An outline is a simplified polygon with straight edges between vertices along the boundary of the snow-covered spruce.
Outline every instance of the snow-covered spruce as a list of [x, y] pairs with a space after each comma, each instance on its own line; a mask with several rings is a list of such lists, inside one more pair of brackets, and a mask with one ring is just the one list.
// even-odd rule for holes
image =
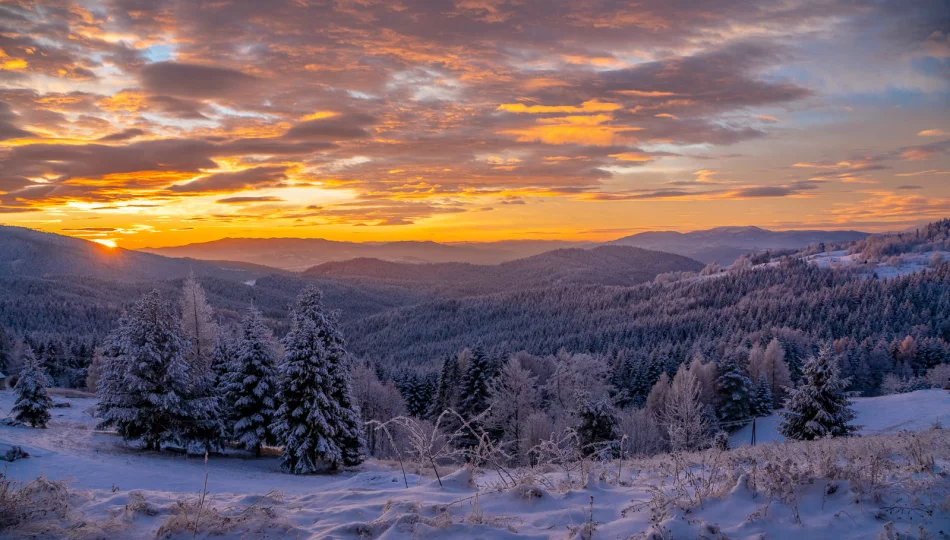
[[750, 401], [750, 415], [757, 417], [762, 417], [770, 415], [773, 410], [773, 398], [767, 374], [761, 373], [758, 383], [754, 386]]
[[322, 292], [313, 287], [308, 287], [299, 295], [291, 316], [291, 329], [283, 341], [285, 350], [283, 363], [280, 367], [279, 398], [280, 402], [275, 429], [277, 440], [284, 448], [281, 467], [292, 474], [312, 474], [326, 467], [352, 466], [362, 462], [362, 428], [357, 408], [353, 398], [343, 337], [336, 328], [335, 317], [324, 308]]
[[432, 404], [428, 413], [430, 419], [438, 418], [444, 411], [454, 408], [456, 403], [458, 391], [458, 385], [460, 377], [460, 370], [457, 355], [446, 355], [442, 364], [437, 385], [434, 394]]
[[247, 450], [253, 451], [259, 458], [262, 445], [274, 443], [273, 422], [277, 407], [275, 397], [277, 389], [276, 355], [273, 345], [271, 332], [264, 323], [261, 312], [252, 306], [246, 312], [242, 322], [241, 337], [220, 387], [223, 392], [222, 396], [232, 422], [231, 439]]
[[459, 412], [462, 417], [470, 421], [470, 429], [461, 438], [460, 444], [464, 447], [472, 447], [478, 443], [478, 433], [483, 427], [477, 418], [489, 408], [491, 386], [497, 371], [494, 361], [489, 357], [482, 348], [478, 347], [472, 353], [468, 367], [461, 379], [460, 384], [458, 402]]
[[106, 361], [98, 387], [100, 400], [98, 407], [102, 428], [115, 428], [124, 439], [143, 443], [145, 449], [160, 450], [163, 444], [185, 445], [196, 441], [210, 445], [217, 444], [221, 437], [217, 401], [213, 394], [210, 377], [194, 377], [185, 356], [189, 346], [183, 336], [178, 318], [168, 303], [163, 300], [159, 291], [155, 290], [143, 296], [121, 319], [119, 328], [110, 336], [104, 354]]
[[15, 388], [17, 399], [11, 411], [12, 416], [15, 420], [29, 425], [33, 427], [45, 428], [51, 417], [49, 410], [52, 406], [52, 401], [48, 395], [46, 389], [48, 385], [48, 378], [40, 366], [31, 348], [27, 347], [25, 351], [25, 365], [19, 376]]
[[792, 393], [785, 403], [785, 410], [780, 413], [783, 419], [779, 429], [782, 435], [790, 439], [807, 440], [848, 435], [854, 432], [856, 428], [847, 424], [855, 418], [844, 391], [848, 383], [839, 376], [837, 361], [834, 357], [832, 348], [825, 343], [821, 348], [818, 356], [810, 358], [804, 366], [801, 384]]
[[733, 431], [741, 427], [750, 417], [750, 400], [752, 388], [752, 383], [742, 366], [733, 358], [727, 358], [718, 365], [718, 377], [716, 381], [717, 405], [716, 412], [723, 428], [727, 431]]

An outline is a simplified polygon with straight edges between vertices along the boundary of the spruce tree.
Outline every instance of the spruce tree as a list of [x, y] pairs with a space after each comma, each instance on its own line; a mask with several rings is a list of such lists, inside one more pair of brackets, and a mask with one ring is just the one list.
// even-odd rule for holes
[[456, 402], [460, 375], [458, 361], [457, 357], [453, 355], [447, 355], [443, 360], [439, 375], [437, 386], [429, 412], [429, 417], [433, 419], [437, 418], [441, 413], [456, 406]]
[[755, 417], [762, 417], [770, 415], [773, 410], [773, 398], [769, 383], [767, 373], [762, 373], [757, 384], [754, 387], [750, 402], [750, 414]]
[[193, 377], [184, 356], [188, 348], [176, 314], [156, 290], [145, 295], [121, 319], [119, 328], [111, 335], [104, 353], [106, 361], [98, 389], [100, 400], [98, 407], [102, 428], [114, 427], [125, 440], [141, 441], [146, 449], [159, 450], [166, 442], [182, 445], [197, 441], [210, 445], [220, 438], [217, 401], [211, 393], [210, 379]]
[[15, 388], [17, 399], [11, 411], [13, 419], [28, 424], [33, 427], [45, 428], [51, 417], [50, 412], [52, 401], [47, 393], [48, 379], [31, 349], [28, 346], [25, 350], [25, 365], [19, 376]]
[[780, 434], [790, 439], [807, 440], [848, 435], [854, 432], [856, 428], [847, 424], [856, 417], [843, 391], [848, 382], [840, 378], [837, 363], [830, 346], [822, 345], [818, 356], [810, 358], [804, 365], [800, 387], [794, 390], [785, 403], [785, 411], [779, 412], [783, 419], [779, 427]]
[[275, 431], [278, 442], [283, 445], [282, 469], [294, 474], [313, 474], [326, 464], [335, 469], [341, 465], [356, 465], [362, 461], [362, 428], [352, 393], [343, 337], [336, 328], [335, 318], [323, 306], [322, 292], [313, 287], [308, 287], [299, 295], [291, 315], [291, 329], [283, 341], [285, 349], [284, 360], [280, 368], [279, 401]]
[[4, 326], [0, 324], [0, 372], [6, 373], [12, 366], [13, 342]]
[[[461, 378], [459, 392], [459, 406], [458, 411], [466, 421], [471, 422], [471, 427], [476, 431], [482, 428], [482, 422], [474, 420], [488, 409], [490, 402], [490, 390], [495, 374], [494, 362], [487, 356], [482, 348], [478, 347], [472, 353], [468, 368]], [[470, 447], [477, 444], [477, 435], [470, 430], [461, 439], [460, 444], [464, 447]]]
[[724, 428], [731, 431], [736, 430], [749, 420], [750, 414], [750, 408], [749, 404], [752, 384], [745, 372], [744, 368], [734, 359], [730, 358], [719, 364], [718, 371], [718, 377], [716, 381], [717, 407], [717, 415]]
[[274, 443], [273, 422], [277, 406], [275, 398], [277, 390], [276, 360], [270, 331], [265, 324], [260, 311], [252, 307], [247, 310], [242, 323], [241, 337], [223, 384], [225, 402], [233, 422], [231, 426], [231, 438], [244, 448], [253, 451], [259, 458], [262, 445]]

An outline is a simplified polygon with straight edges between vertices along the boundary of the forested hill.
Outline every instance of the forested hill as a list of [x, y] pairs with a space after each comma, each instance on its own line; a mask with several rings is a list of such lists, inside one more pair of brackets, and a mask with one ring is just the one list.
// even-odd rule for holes
[[497, 265], [479, 265], [460, 263], [421, 264], [399, 263], [375, 259], [356, 259], [348, 261], [326, 263], [307, 270], [303, 277], [343, 280], [366, 280], [410, 287], [439, 288], [451, 292], [488, 293], [509, 290], [523, 290], [560, 284], [633, 285], [651, 280], [661, 273], [674, 272], [697, 271], [704, 267], [701, 263], [679, 255], [624, 246], [604, 246], [591, 249], [560, 249], [542, 254]]
[[[920, 343], [930, 343], [946, 354], [946, 341], [950, 339], [950, 265], [943, 264], [929, 270], [890, 280], [870, 278], [851, 271], [822, 269], [798, 259], [788, 259], [780, 264], [676, 281], [668, 284], [649, 284], [633, 287], [563, 286], [428, 303], [384, 313], [348, 324], [346, 330], [352, 352], [387, 363], [418, 363], [476, 345], [498, 352], [525, 350], [537, 354], [551, 354], [562, 348], [576, 352], [598, 352], [673, 368], [697, 352], [716, 359], [733, 350], [778, 337], [792, 359], [813, 353], [820, 341], [841, 340], [855, 355], [855, 363], [873, 365], [875, 349], [890, 350], [892, 342], [911, 335]], [[884, 373], [871, 367], [867, 373]]]
[[182, 278], [193, 272], [198, 276], [245, 281], [282, 271], [271, 268], [244, 263], [201, 261], [190, 259], [177, 259], [141, 252], [109, 247], [85, 240], [18, 227], [0, 226], [0, 277], [26, 277], [39, 278], [61, 276], [76, 276], [125, 282], [135, 282]]

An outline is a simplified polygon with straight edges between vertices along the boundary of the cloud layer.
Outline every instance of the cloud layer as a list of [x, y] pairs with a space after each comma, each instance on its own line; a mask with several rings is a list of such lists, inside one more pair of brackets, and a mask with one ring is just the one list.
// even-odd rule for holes
[[[0, 211], [8, 221], [84, 235], [125, 235], [123, 245], [172, 243], [293, 226], [292, 235], [379, 238], [577, 236], [577, 231], [643, 227], [691, 228], [724, 223], [822, 223], [829, 214], [883, 229], [917, 221], [949, 196], [945, 173], [950, 169], [950, 8], [941, 1], [846, 2], [721, 0], [716, 2], [552, 0], [362, 0], [358, 2], [110, 0], [54, 3], [19, 0], [0, 5]], [[856, 209], [870, 202], [893, 206], [874, 224]], [[553, 206], [564, 218], [552, 221]]]

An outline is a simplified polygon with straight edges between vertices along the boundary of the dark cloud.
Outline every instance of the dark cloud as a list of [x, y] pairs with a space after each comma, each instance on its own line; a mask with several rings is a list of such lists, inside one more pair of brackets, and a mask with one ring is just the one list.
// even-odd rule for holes
[[256, 167], [236, 172], [215, 173], [184, 184], [171, 185], [170, 191], [178, 193], [231, 192], [247, 189], [278, 185], [282, 181], [286, 179], [286, 169], [282, 167]]
[[137, 128], [130, 128], [98, 138], [98, 141], [107, 142], [116, 142], [129, 140], [142, 135], [146, 132]]
[[34, 136], [31, 132], [18, 128], [14, 123], [18, 117], [7, 103], [0, 102], [0, 140], [5, 140], [29, 137]]
[[362, 138], [369, 136], [369, 132], [364, 127], [373, 124], [376, 120], [371, 115], [358, 114], [343, 114], [301, 122], [292, 127], [285, 133], [284, 137], [293, 140], [321, 140], [336, 141], [345, 139]]
[[144, 66], [140, 73], [140, 81], [144, 89], [153, 94], [190, 98], [209, 99], [234, 96], [254, 87], [260, 83], [259, 79], [236, 70], [227, 68], [204, 65], [170, 62], [154, 62]]
[[146, 100], [152, 110], [168, 116], [189, 120], [199, 120], [208, 118], [205, 114], [208, 110], [204, 104], [200, 102], [187, 99], [181, 99], [171, 96], [160, 95], [156, 96], [148, 96]]

